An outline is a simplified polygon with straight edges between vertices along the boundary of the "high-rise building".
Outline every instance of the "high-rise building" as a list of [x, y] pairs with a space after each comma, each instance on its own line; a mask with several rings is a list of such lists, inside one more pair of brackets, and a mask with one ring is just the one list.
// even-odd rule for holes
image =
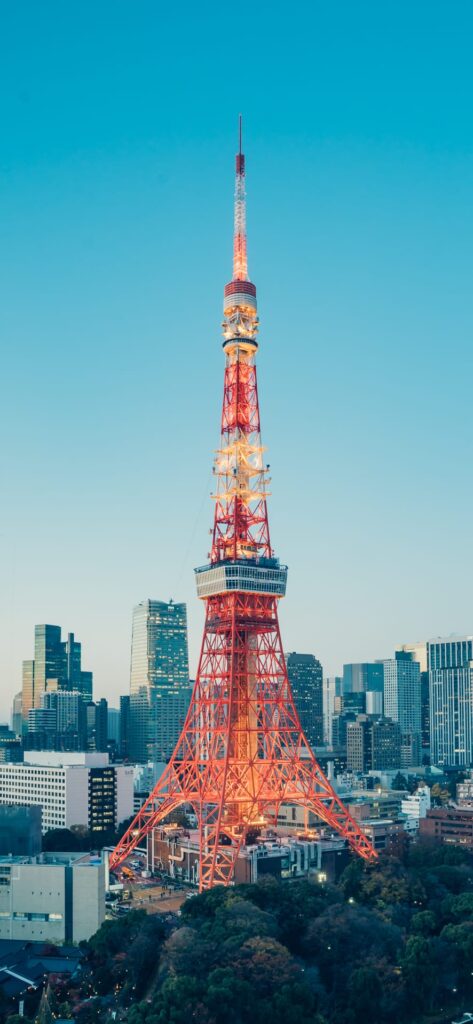
[[120, 745], [119, 743], [120, 756], [125, 760], [130, 760], [130, 734], [131, 730], [130, 721], [130, 695], [124, 695], [120, 697]]
[[331, 676], [333, 677], [326, 677], [323, 682], [323, 711], [324, 733], [324, 741], [328, 746], [332, 745], [332, 721], [334, 713], [334, 706], [335, 698], [341, 694], [342, 682], [341, 677]]
[[95, 703], [91, 701], [85, 704], [86, 739], [85, 744], [86, 749], [90, 751], [98, 751], [105, 752], [108, 748], [108, 702], [103, 698]]
[[22, 691], [18, 692], [13, 699], [11, 718], [11, 726], [12, 730], [16, 735], [21, 736], [23, 727], [22, 706]]
[[429, 686], [427, 644], [424, 640], [411, 644], [403, 644], [400, 649], [402, 652], [411, 654], [414, 661], [418, 661], [420, 668], [421, 708], [421, 745], [424, 750], [430, 748], [430, 709]]
[[362, 692], [375, 691], [382, 692], [384, 683], [383, 662], [374, 662], [372, 663], [348, 663], [343, 666], [343, 671], [342, 690], [343, 694]]
[[312, 747], [321, 745], [324, 739], [323, 720], [323, 672], [321, 662], [313, 655], [293, 652], [285, 656], [286, 660], [288, 676], [302, 728], [309, 742]]
[[69, 633], [66, 641], [61, 640], [61, 626], [43, 624], [35, 626], [35, 655], [33, 660], [23, 662], [22, 711], [23, 723], [27, 722], [29, 709], [40, 708], [43, 694], [61, 690], [75, 690], [88, 699], [92, 699], [92, 673], [81, 669], [81, 644], [75, 640], [73, 633]]
[[401, 737], [399, 724], [383, 717], [371, 717], [367, 715], [358, 715], [355, 721], [348, 722], [346, 729], [347, 755], [347, 766], [349, 770], [357, 772], [367, 772], [371, 770], [381, 771], [399, 769], [401, 764]]
[[130, 759], [140, 762], [167, 760], [171, 755], [178, 738], [190, 700], [186, 604], [148, 599], [140, 603], [133, 612], [130, 692]]
[[430, 743], [432, 764], [442, 766], [470, 766], [473, 761], [473, 636], [440, 638], [428, 642], [428, 657], [430, 696]]
[[418, 765], [420, 761], [421, 731], [421, 703], [420, 666], [418, 662], [414, 660], [411, 652], [397, 651], [394, 659], [388, 659], [383, 662], [384, 670], [384, 710], [386, 716], [399, 724], [401, 735], [401, 768], [407, 768]]
[[82, 694], [74, 690], [57, 690], [43, 693], [41, 699], [41, 708], [30, 709], [28, 716], [28, 731], [24, 738], [25, 748], [29, 750], [43, 750], [78, 751], [86, 749], [86, 704]]
[[120, 709], [108, 707], [107, 730], [107, 734], [108, 742], [115, 753], [118, 753], [120, 749]]
[[378, 771], [386, 771], [399, 769], [401, 765], [401, 735], [399, 723], [383, 717], [373, 720], [372, 729], [372, 769]]
[[362, 773], [370, 770], [372, 766], [372, 747], [371, 722], [367, 715], [358, 715], [355, 720], [347, 723], [346, 733], [347, 753], [347, 768], [351, 771]]

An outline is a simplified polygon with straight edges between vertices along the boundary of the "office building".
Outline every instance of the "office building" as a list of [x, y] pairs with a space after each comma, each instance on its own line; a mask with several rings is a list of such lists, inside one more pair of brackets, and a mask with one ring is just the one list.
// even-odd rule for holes
[[372, 724], [367, 715], [358, 715], [355, 720], [347, 723], [346, 735], [347, 749], [347, 767], [349, 771], [362, 773], [370, 770], [372, 766], [372, 739], [371, 728]]
[[428, 659], [427, 646], [427, 642], [418, 642], [411, 644], [403, 644], [400, 651], [411, 654], [414, 661], [418, 661], [420, 668], [421, 708], [421, 745], [423, 750], [428, 750], [430, 746], [430, 711], [429, 688]]
[[422, 837], [427, 837], [451, 845], [459, 845], [473, 849], [473, 809], [465, 807], [449, 807], [432, 808], [428, 810], [425, 817], [420, 820], [419, 827], [419, 832]]
[[346, 751], [347, 743], [347, 730], [349, 723], [356, 721], [357, 713], [356, 711], [340, 711], [339, 713], [335, 713], [332, 718], [332, 744], [333, 748], [344, 748]]
[[380, 772], [400, 769], [401, 764], [401, 734], [399, 723], [384, 717], [373, 720], [372, 729], [372, 770]]
[[303, 730], [311, 747], [322, 745], [324, 739], [323, 726], [323, 672], [321, 663], [311, 654], [301, 654], [293, 652], [286, 656], [287, 672], [292, 692]]
[[428, 654], [430, 701], [430, 736], [431, 760], [434, 765], [445, 767], [451, 766], [468, 767], [473, 763], [473, 636], [441, 638], [428, 642]]
[[115, 708], [108, 707], [107, 726], [107, 731], [108, 745], [112, 748], [115, 753], [118, 753], [120, 749], [120, 710]]
[[122, 759], [126, 761], [130, 759], [130, 733], [131, 729], [130, 718], [130, 696], [120, 696], [120, 741], [119, 748]]
[[13, 733], [18, 736], [21, 736], [23, 728], [22, 703], [22, 691], [18, 692], [13, 699], [11, 718], [11, 728]]
[[412, 652], [397, 651], [394, 658], [383, 661], [384, 673], [384, 712], [386, 716], [399, 724], [401, 735], [401, 768], [407, 768], [419, 765], [421, 757], [420, 753], [421, 743], [421, 703], [420, 664], [413, 660]]
[[86, 706], [82, 694], [74, 690], [57, 690], [43, 693], [41, 697], [41, 708], [31, 708], [28, 714], [28, 731], [24, 738], [25, 749], [32, 750], [49, 750], [78, 751], [86, 749]]
[[171, 755], [180, 733], [190, 701], [186, 604], [148, 599], [135, 607], [133, 614], [130, 691], [130, 730], [128, 755], [133, 761], [142, 762], [167, 760]]
[[81, 669], [81, 644], [75, 640], [73, 633], [69, 633], [65, 642], [61, 638], [61, 626], [44, 624], [35, 626], [35, 659], [23, 662], [22, 709], [23, 723], [27, 722], [29, 709], [41, 707], [43, 694], [60, 690], [77, 691], [86, 699], [92, 699], [92, 673]]
[[85, 749], [92, 751], [98, 751], [105, 752], [108, 748], [108, 702], [103, 698], [95, 703], [91, 701], [85, 704], [85, 728], [86, 732]]
[[105, 865], [102, 858], [87, 854], [54, 853], [32, 857], [20, 856], [0, 858], [0, 940], [47, 941], [54, 944], [78, 943], [91, 937], [105, 920]]
[[383, 666], [382, 662], [374, 662], [372, 663], [348, 663], [343, 666], [342, 689], [343, 694], [356, 693], [374, 691], [383, 692], [384, 679]]
[[351, 771], [362, 773], [400, 768], [401, 760], [401, 737], [399, 724], [381, 716], [373, 717], [366, 715], [358, 715], [355, 720], [347, 723], [346, 732], [347, 754], [347, 768]]
[[323, 737], [324, 743], [330, 746], [332, 745], [332, 720], [334, 712], [334, 706], [335, 698], [341, 694], [342, 685], [342, 681], [341, 677], [332, 676], [334, 677], [326, 677], [323, 681]]
[[14, 732], [5, 724], [0, 724], [0, 763], [11, 762], [20, 762], [23, 758], [23, 754], [21, 742], [18, 735]]
[[367, 691], [365, 695], [366, 701], [366, 714], [371, 715], [382, 716], [384, 708], [384, 696], [382, 692], [378, 691]]
[[42, 827], [43, 833], [51, 829], [68, 828], [81, 825], [92, 831], [107, 830], [112, 819], [114, 829], [133, 814], [133, 770], [132, 766], [118, 765], [110, 766], [107, 753], [91, 753], [44, 751], [26, 751], [24, 764], [0, 764], [0, 804], [11, 804], [23, 806], [36, 805], [42, 807]]
[[41, 807], [35, 806], [0, 805], [0, 855], [27, 856], [35, 856], [41, 852], [42, 840], [42, 816]]

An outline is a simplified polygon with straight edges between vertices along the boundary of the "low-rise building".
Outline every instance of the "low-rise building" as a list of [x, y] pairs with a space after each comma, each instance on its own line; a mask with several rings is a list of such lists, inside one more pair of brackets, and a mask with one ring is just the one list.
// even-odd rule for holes
[[124, 765], [110, 765], [108, 754], [100, 753], [41, 751], [30, 751], [25, 753], [25, 761], [21, 764], [0, 764], [0, 804], [13, 804], [23, 806], [36, 805], [42, 807], [42, 827], [43, 833], [51, 829], [65, 828], [80, 825], [96, 832], [115, 828], [133, 814], [133, 767]]
[[408, 821], [406, 830], [411, 831], [418, 829], [420, 820], [425, 817], [431, 806], [430, 788], [426, 785], [421, 785], [414, 793], [410, 794], [403, 799], [401, 805], [401, 811]]
[[403, 823], [389, 819], [365, 819], [362, 823], [362, 827], [365, 834], [376, 850], [384, 849], [395, 836], [403, 831]]
[[473, 849], [473, 808], [453, 806], [434, 808], [430, 809], [424, 818], [420, 820], [419, 831], [421, 836], [428, 837], [447, 844], [467, 846]]
[[0, 857], [0, 939], [47, 941], [52, 943], [77, 942], [88, 939], [100, 926], [105, 918], [105, 866], [103, 858], [87, 854], [52, 853], [31, 857]]
[[[321, 882], [336, 880], [349, 862], [350, 854], [344, 839], [323, 837], [316, 833], [301, 835], [277, 835], [268, 833], [243, 847], [239, 853], [235, 866], [235, 884], [255, 883], [263, 874], [285, 879], [312, 875]], [[148, 837], [148, 868], [153, 872], [161, 872], [177, 880], [197, 885], [199, 878], [199, 836], [197, 831], [185, 830], [174, 825], [157, 827]]]
[[457, 805], [460, 807], [466, 807], [473, 808], [473, 771], [470, 771], [468, 777], [463, 782], [459, 782], [456, 787], [456, 793]]

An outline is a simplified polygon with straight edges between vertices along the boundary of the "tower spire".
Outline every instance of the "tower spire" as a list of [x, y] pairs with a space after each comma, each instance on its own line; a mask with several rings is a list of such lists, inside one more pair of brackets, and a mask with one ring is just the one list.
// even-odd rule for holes
[[247, 251], [246, 222], [245, 164], [245, 157], [242, 151], [242, 115], [239, 114], [239, 151], [236, 156], [236, 172], [234, 218], [233, 277], [233, 281], [248, 281]]

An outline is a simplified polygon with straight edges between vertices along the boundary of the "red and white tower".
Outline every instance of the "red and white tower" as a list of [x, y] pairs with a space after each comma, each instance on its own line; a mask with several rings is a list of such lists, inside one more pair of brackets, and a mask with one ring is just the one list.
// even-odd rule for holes
[[183, 731], [164, 774], [113, 853], [109, 865], [116, 868], [143, 838], [179, 805], [190, 803], [197, 817], [200, 840], [200, 889], [232, 882], [236, 858], [243, 844], [267, 827], [276, 827], [280, 804], [296, 803], [315, 813], [324, 824], [344, 838], [356, 853], [368, 860], [376, 856], [374, 849], [324, 776], [303, 733], [288, 680], [278, 621], [278, 603], [286, 591], [287, 566], [281, 565], [271, 546], [267, 513], [268, 471], [261, 442], [256, 366], [258, 320], [255, 285], [248, 278], [246, 226], [245, 158], [241, 150], [241, 120], [240, 145], [236, 160], [233, 278], [224, 291], [223, 349], [226, 357], [220, 446], [215, 457], [215, 510], [210, 563], [196, 570], [197, 593], [207, 609], [196, 683]]

